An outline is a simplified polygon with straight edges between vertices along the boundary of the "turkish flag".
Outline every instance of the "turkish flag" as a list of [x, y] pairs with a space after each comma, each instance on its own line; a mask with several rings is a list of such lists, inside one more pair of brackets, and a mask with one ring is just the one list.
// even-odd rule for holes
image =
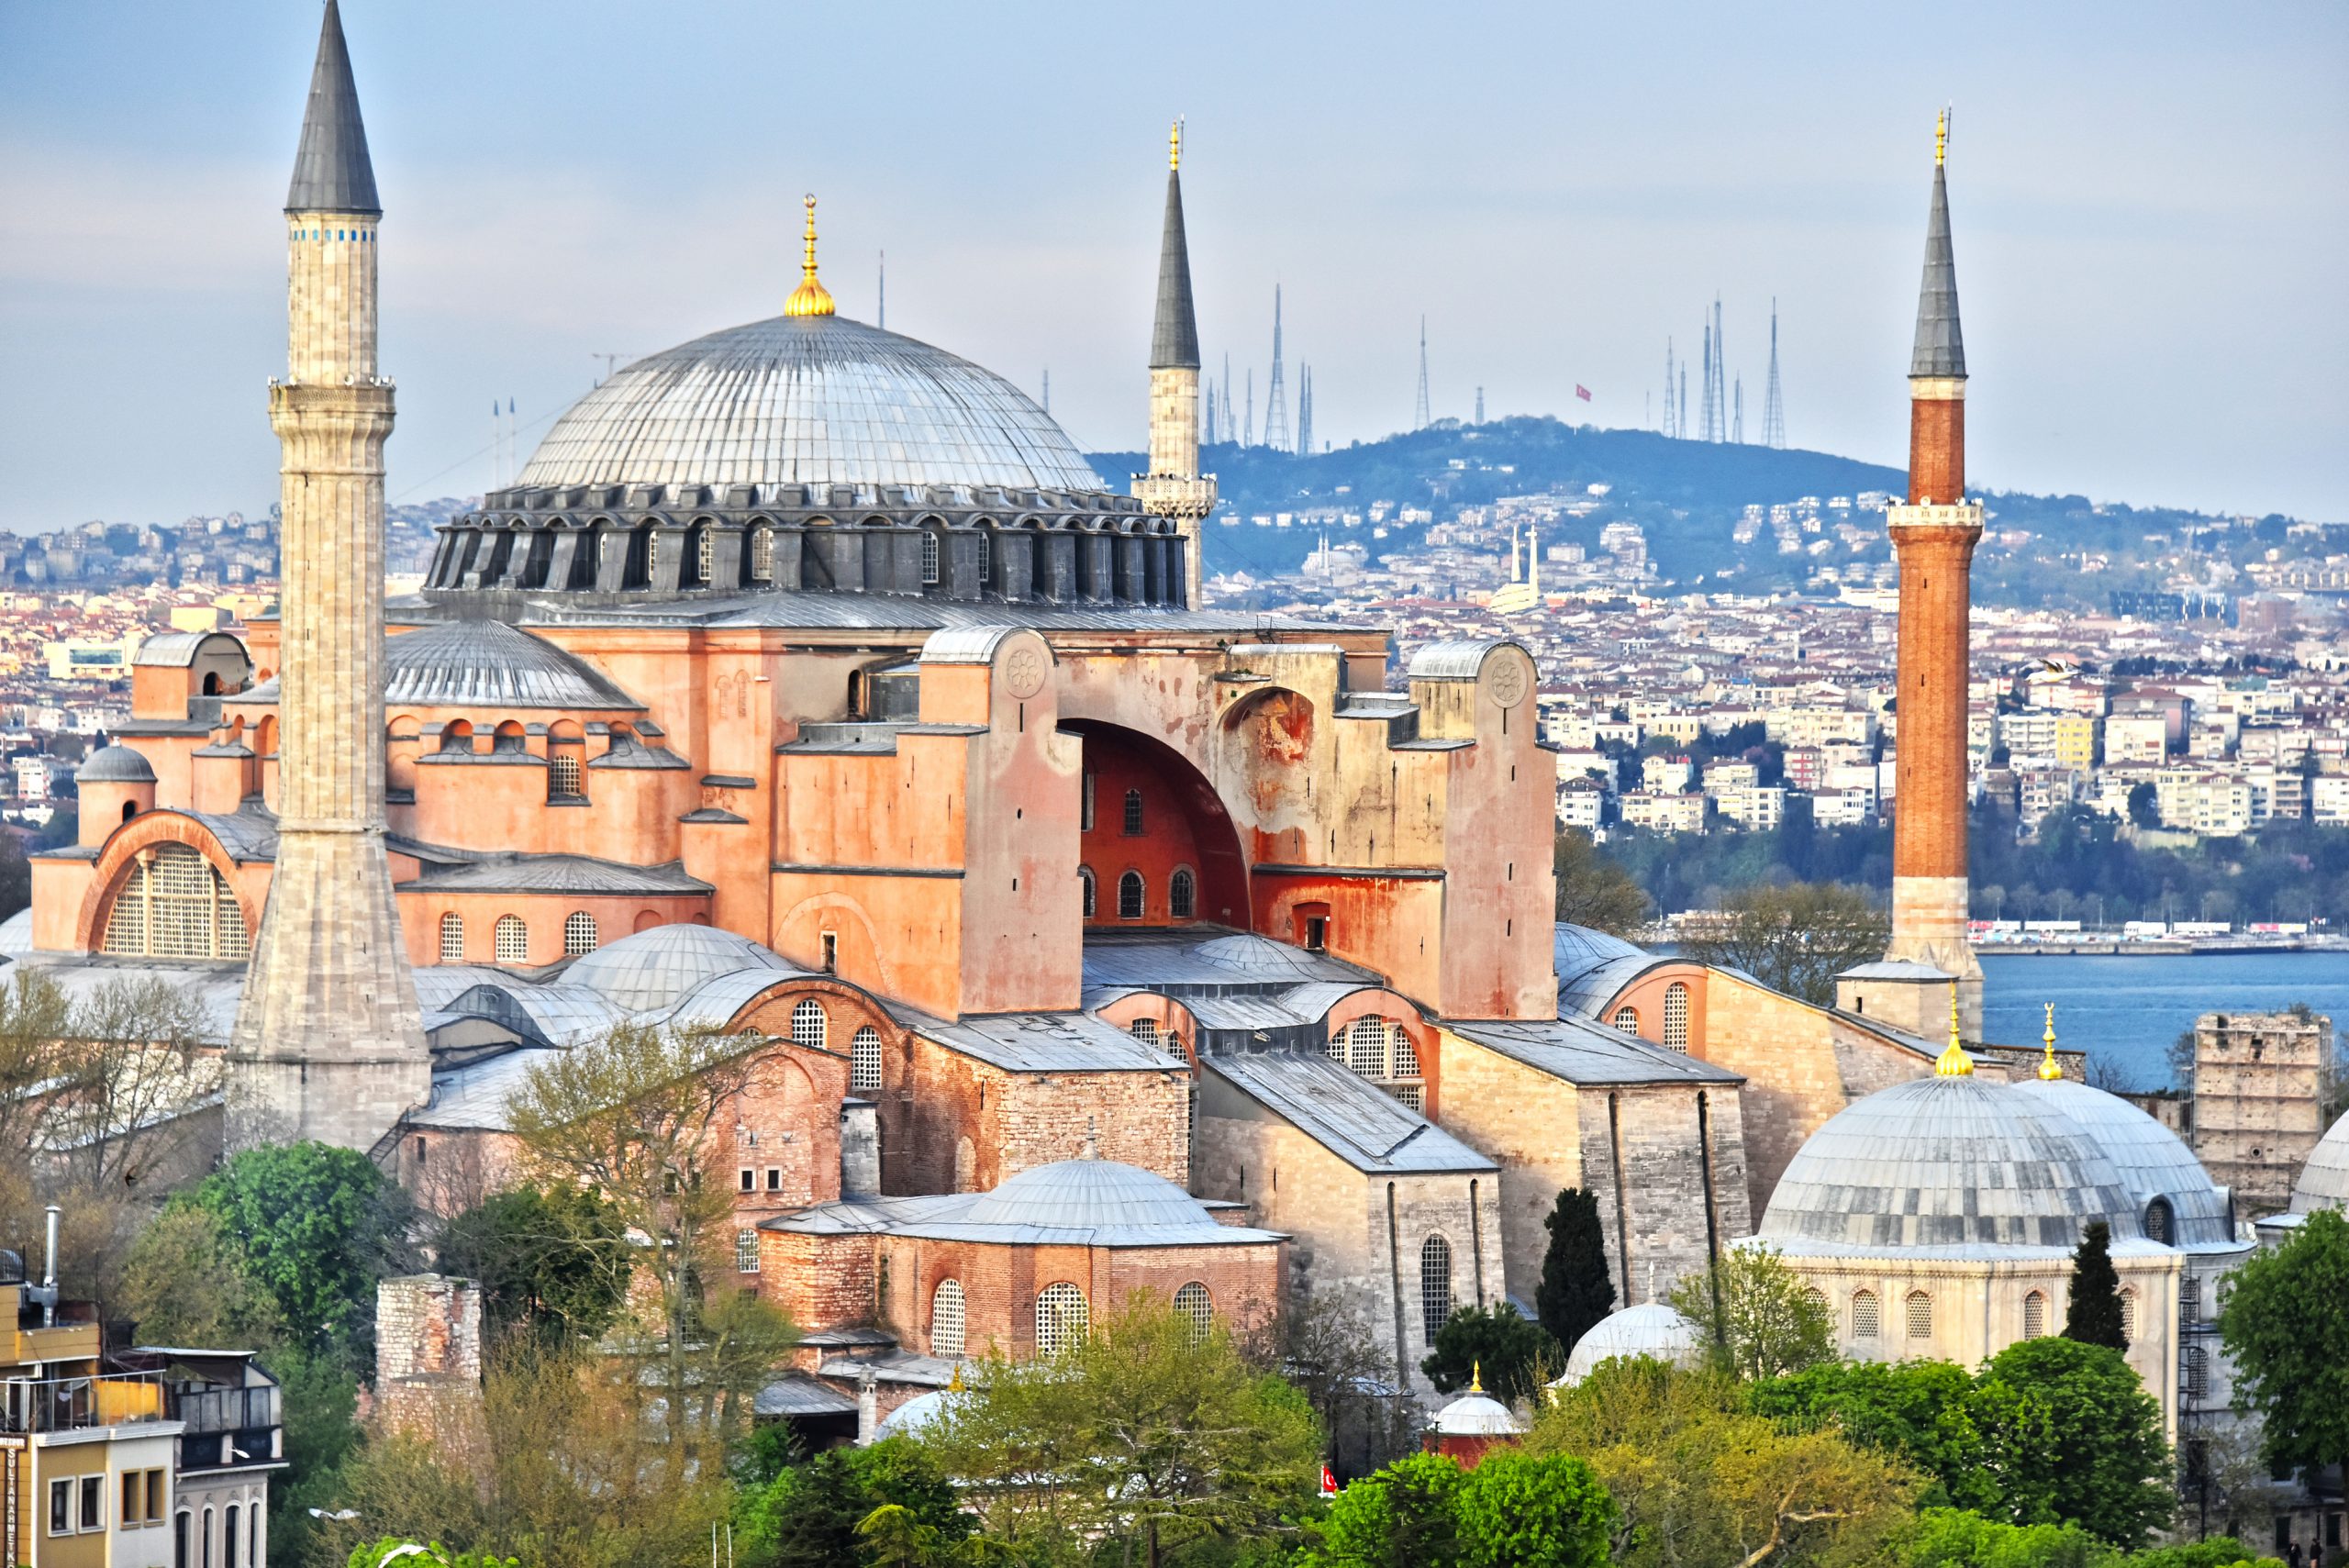
[[1337, 1494], [1338, 1488], [1333, 1471], [1325, 1463], [1321, 1468], [1320, 1476], [1320, 1485], [1321, 1495], [1325, 1497], [1333, 1496]]
[[1575, 395], [1580, 400], [1587, 402], [1592, 400], [1593, 395], [1587, 388], [1577, 384], [1575, 389]]

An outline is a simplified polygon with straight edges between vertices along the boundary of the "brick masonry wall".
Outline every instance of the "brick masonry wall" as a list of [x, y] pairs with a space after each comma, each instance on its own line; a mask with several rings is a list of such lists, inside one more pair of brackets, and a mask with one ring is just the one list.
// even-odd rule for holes
[[761, 1268], [757, 1286], [762, 1296], [785, 1310], [802, 1331], [872, 1323], [875, 1312], [874, 1240], [869, 1236], [819, 1237], [762, 1230], [759, 1235]]
[[429, 1273], [389, 1278], [379, 1283], [376, 1307], [376, 1402], [381, 1418], [391, 1429], [426, 1436], [435, 1436], [468, 1409], [477, 1409], [483, 1353], [480, 1285], [474, 1281]]
[[917, 1035], [907, 1038], [900, 1052], [885, 1052], [884, 1086], [871, 1096], [878, 1102], [883, 1192], [897, 1195], [991, 1189], [1019, 1171], [1082, 1155], [1090, 1129], [1099, 1157], [1133, 1164], [1188, 1187], [1188, 1074], [1172, 1057], [1165, 1072], [1010, 1073]]
[[2319, 1014], [2305, 1021], [2289, 1013], [2206, 1015], [2197, 1021], [2191, 1144], [2216, 1182], [2233, 1189], [2240, 1212], [2249, 1218], [2288, 1207], [2293, 1184], [2324, 1128], [2320, 1118], [2322, 1059], [2333, 1035], [2332, 1021]]

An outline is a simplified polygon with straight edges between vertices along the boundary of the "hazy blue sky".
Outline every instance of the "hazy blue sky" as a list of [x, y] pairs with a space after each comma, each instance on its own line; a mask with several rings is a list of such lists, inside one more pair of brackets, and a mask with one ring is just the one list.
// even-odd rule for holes
[[[1898, 463], [1935, 106], [1956, 104], [1950, 179], [1972, 385], [1972, 474], [1986, 485], [2349, 518], [2349, 7], [2336, 4], [1992, 6], [1091, 6], [346, 0], [346, 18], [383, 199], [383, 364], [400, 383], [390, 490], [395, 500], [481, 489], [491, 399], [512, 396], [530, 436], [594, 378], [597, 350], [640, 354], [776, 310], [796, 279], [798, 195], [819, 194], [824, 276], [847, 314], [871, 319], [875, 251], [889, 253], [889, 325], [979, 361], [1031, 390], [1050, 365], [1054, 412], [1086, 448], [1140, 447], [1166, 120], [1187, 115], [1186, 199], [1206, 353], [1255, 370], [1261, 418], [1274, 282], [1286, 287], [1289, 361], [1314, 364], [1318, 434], [1343, 444], [1408, 422], [1419, 314], [1426, 313], [1437, 413], [1548, 411], [1638, 426], [1671, 337], [1690, 358], [1716, 290], [1757, 436], [1770, 299], [1778, 299], [1787, 427], [1794, 444]], [[0, 0], [0, 528], [43, 528], [95, 517], [161, 521], [273, 499], [277, 458], [262, 384], [284, 362], [282, 206], [317, 32], [317, 0]]]

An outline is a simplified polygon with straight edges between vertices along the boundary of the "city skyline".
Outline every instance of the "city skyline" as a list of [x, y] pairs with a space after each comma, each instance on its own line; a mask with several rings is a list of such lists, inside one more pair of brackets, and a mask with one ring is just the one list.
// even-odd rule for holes
[[[1956, 102], [1951, 179], [1971, 330], [1994, 371], [1974, 438], [1986, 485], [2319, 518], [2349, 516], [2349, 465], [2332, 438], [2349, 406], [2323, 364], [2349, 330], [2321, 309], [2321, 262], [2349, 233], [2349, 200], [2324, 173], [2349, 147], [2349, 114], [2321, 83], [2343, 61], [2349, 25], [2312, 7], [2218, 19], [2164, 11], [2127, 40], [2069, 17], [2028, 24], [2020, 11], [1896, 22], [1838, 10], [1760, 21], [1722, 14], [1683, 34], [1637, 17], [1483, 14], [1432, 63], [1365, 30], [1275, 17], [1234, 56], [1214, 13], [1147, 61], [1117, 61], [1128, 83], [1105, 125], [1085, 92], [1041, 93], [1032, 114], [971, 115], [981, 96], [908, 91], [878, 118], [813, 76], [820, 115], [796, 113], [785, 57], [894, 59], [909, 83], [975, 64], [1063, 83], [1097, 54], [1044, 10], [881, 25], [713, 6], [651, 29], [616, 7], [466, 14], [360, 4], [348, 15], [385, 196], [385, 369], [402, 383], [402, 428], [389, 449], [392, 500], [480, 490], [491, 475], [484, 399], [516, 399], [522, 450], [599, 373], [598, 353], [640, 354], [776, 310], [794, 278], [799, 193], [820, 196], [826, 275], [848, 316], [872, 317], [878, 251], [897, 253], [894, 326], [985, 365], [1056, 367], [1055, 414], [1087, 450], [1141, 448], [1148, 385], [1133, 368], [1146, 337], [1164, 119], [1183, 114], [1202, 347], [1212, 366], [1267, 370], [1273, 286], [1285, 287], [1289, 359], [1314, 363], [1317, 433], [1339, 445], [1408, 428], [1421, 311], [1427, 313], [1434, 416], [1535, 412], [1639, 427], [1669, 334], [1688, 357], [1715, 292], [1725, 299], [1730, 373], [1761, 388], [1771, 298], [1779, 300], [1789, 445], [1897, 462], [1898, 357], [1921, 213], [1912, 174], [1940, 102]], [[284, 106], [307, 71], [292, 0], [221, 14], [11, 15], [0, 27], [7, 390], [0, 456], [14, 460], [0, 526], [39, 530], [95, 516], [149, 521], [267, 502], [276, 461], [251, 415], [277, 357], [283, 250], [269, 224], [297, 124]], [[173, 386], [174, 415], [126, 450], [86, 416], [131, 366]], [[624, 45], [640, 112], [593, 83]], [[745, 243], [676, 244], [700, 225]]]

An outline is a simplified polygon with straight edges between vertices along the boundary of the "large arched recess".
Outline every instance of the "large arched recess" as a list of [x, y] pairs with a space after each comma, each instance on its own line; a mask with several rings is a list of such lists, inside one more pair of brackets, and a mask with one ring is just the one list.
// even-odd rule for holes
[[[1175, 871], [1188, 868], [1197, 880], [1193, 920], [1249, 929], [1248, 866], [1235, 826], [1208, 780], [1184, 755], [1165, 743], [1124, 727], [1089, 719], [1064, 719], [1059, 728], [1082, 738], [1083, 770], [1094, 796], [1091, 826], [1081, 834], [1080, 861], [1097, 878], [1097, 900], [1089, 928], [1162, 927], [1192, 923], [1173, 917], [1168, 897]], [[1145, 892], [1144, 917], [1138, 920], [1120, 917], [1119, 881], [1129, 870], [1141, 873]], [[1126, 801], [1130, 790], [1141, 795], [1141, 832], [1127, 834]]]

